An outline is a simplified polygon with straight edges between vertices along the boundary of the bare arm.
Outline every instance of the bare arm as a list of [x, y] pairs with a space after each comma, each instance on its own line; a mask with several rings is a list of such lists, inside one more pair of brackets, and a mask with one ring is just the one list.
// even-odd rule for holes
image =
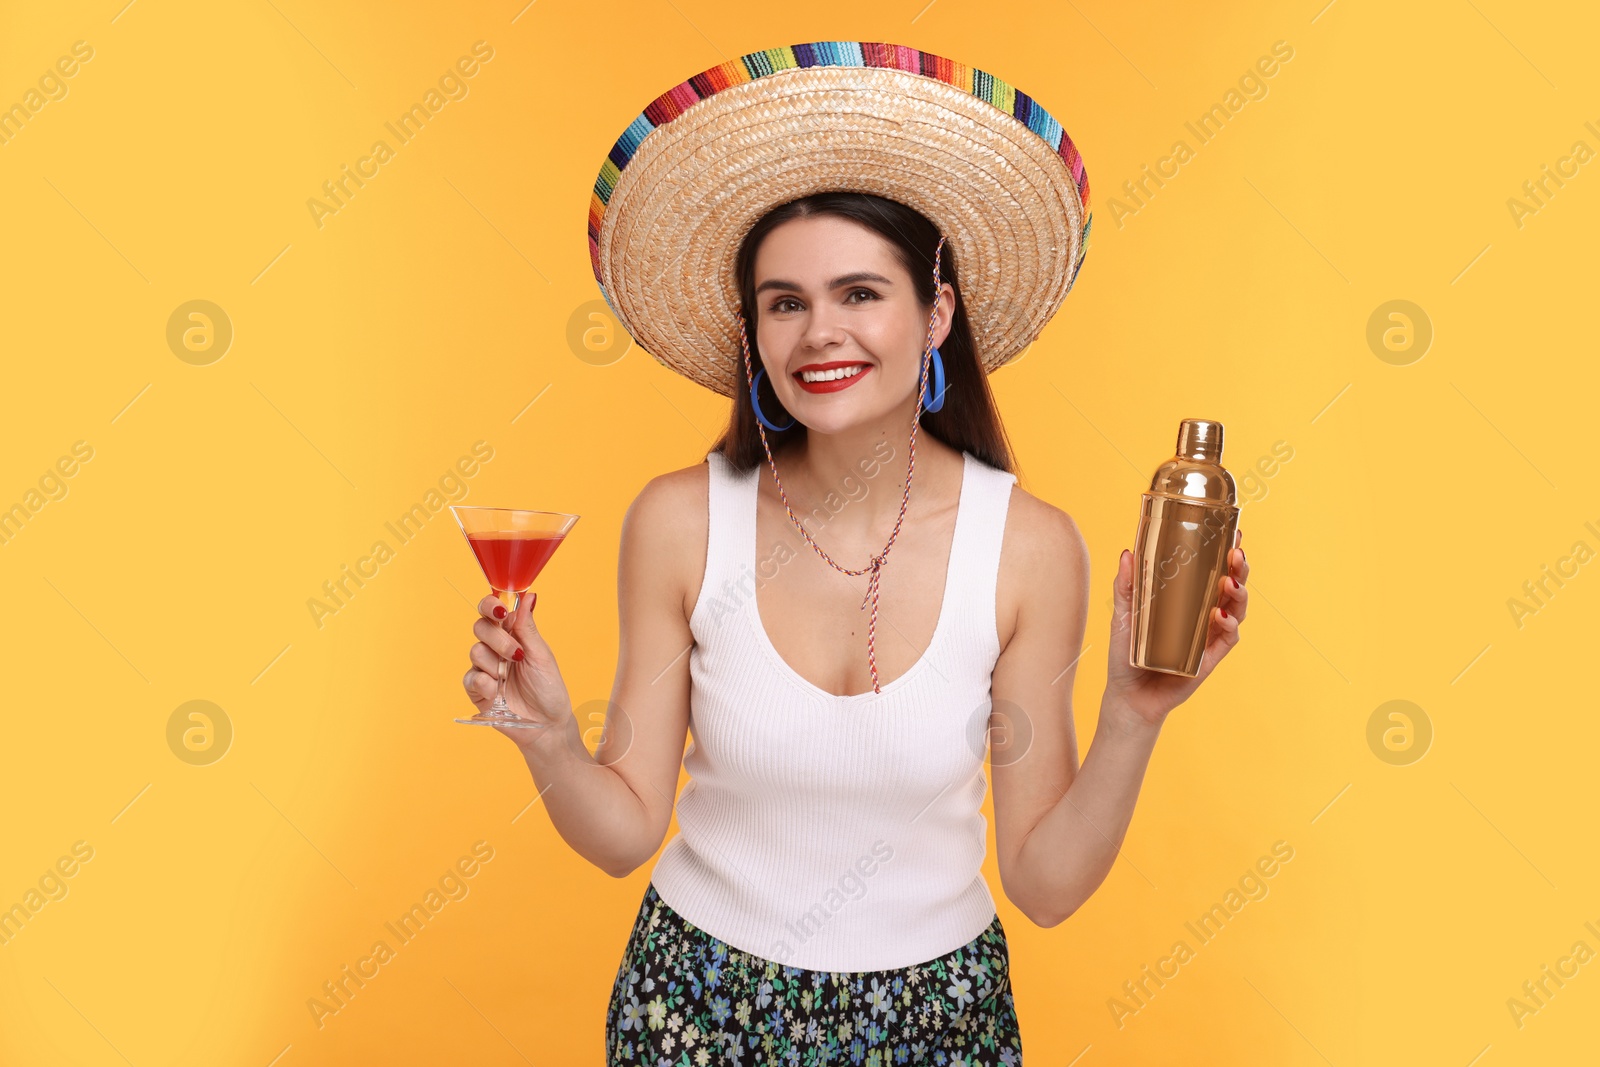
[[1193, 680], [1128, 666], [1132, 554], [1119, 561], [1108, 655], [1108, 680], [1092, 745], [1079, 769], [1071, 703], [1072, 686], [1086, 626], [1089, 574], [1087, 549], [1072, 519], [1053, 507], [1019, 541], [1020, 571], [1030, 577], [1020, 597], [1016, 628], [995, 669], [992, 689], [996, 712], [1008, 711], [1014, 720], [991, 749], [998, 858], [1006, 896], [1040, 926], [1055, 926], [1076, 911], [1105, 880], [1125, 838], [1153, 748], [1167, 713], [1190, 694], [1236, 642], [1245, 602], [1243, 582], [1247, 569], [1237, 548], [1230, 554], [1231, 576], [1222, 578], [1224, 617], [1215, 610], [1201, 675]]
[[[506, 697], [518, 715], [553, 723], [548, 729], [498, 729], [518, 744], [554, 828], [576, 852], [614, 877], [623, 878], [656, 853], [670, 823], [688, 724], [690, 682], [687, 653], [692, 643], [685, 592], [686, 561], [704, 560], [707, 468], [703, 465], [653, 479], [639, 494], [623, 519], [619, 560], [618, 589], [620, 628], [618, 666], [599, 744], [591, 756], [549, 648], [535, 624], [527, 597], [507, 628], [487, 617], [474, 626], [481, 643], [473, 648], [474, 669], [465, 681], [475, 703], [485, 704], [493, 695], [498, 660], [524, 648], [524, 660], [511, 662]], [[493, 597], [484, 601], [492, 615]]]
[[1014, 628], [997, 661], [992, 678], [991, 772], [997, 856], [1002, 884], [1006, 897], [1038, 925], [1053, 926], [1062, 919], [1068, 896], [1086, 898], [1096, 885], [1103, 840], [1082, 822], [1055, 832], [1053, 841], [1062, 851], [1047, 871], [1036, 857], [1039, 847], [1028, 848], [1035, 829], [1058, 806], [1080, 775], [1072, 698], [1077, 663], [1085, 633], [1089, 580], [1088, 553], [1080, 533], [1067, 514], [1014, 490], [1003, 549], [1002, 581], [1012, 589], [1017, 607]]

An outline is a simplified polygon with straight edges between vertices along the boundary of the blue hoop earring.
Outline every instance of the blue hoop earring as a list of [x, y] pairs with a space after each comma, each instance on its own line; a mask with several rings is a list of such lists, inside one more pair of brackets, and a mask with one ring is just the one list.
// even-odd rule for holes
[[931, 349], [931, 360], [930, 377], [933, 383], [933, 391], [937, 400], [931, 403], [927, 403], [928, 383], [924, 383], [922, 395], [925, 412], [938, 412], [944, 407], [946, 394], [945, 373], [941, 355], [939, 348], [935, 347]]
[[792, 418], [788, 424], [780, 426], [774, 424], [766, 418], [759, 405], [757, 391], [765, 371], [764, 367], [755, 373], [749, 392], [750, 402], [756, 416], [762, 425], [773, 431], [781, 431], [790, 428], [795, 424]]

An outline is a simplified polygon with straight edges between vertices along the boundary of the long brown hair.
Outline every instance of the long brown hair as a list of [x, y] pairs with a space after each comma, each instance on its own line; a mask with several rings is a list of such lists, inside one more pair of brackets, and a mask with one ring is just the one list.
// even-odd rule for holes
[[[940, 232], [924, 215], [896, 201], [860, 192], [823, 192], [781, 205], [762, 217], [746, 235], [737, 255], [736, 270], [754, 371], [763, 366], [756, 340], [754, 261], [765, 236], [778, 225], [796, 218], [830, 215], [853, 221], [885, 237], [910, 275], [919, 301], [930, 314], [936, 296], [931, 275]], [[946, 376], [945, 404], [939, 412], [922, 411], [920, 429], [957, 451], [965, 451], [994, 468], [1014, 473], [1011, 451], [986, 376], [978, 365], [953, 247], [947, 242], [940, 255], [940, 277], [951, 285], [956, 297], [951, 329], [939, 349]], [[745, 472], [765, 459], [756, 418], [750, 404], [742, 350], [733, 354], [739, 373], [728, 426], [714, 447], [737, 469]], [[766, 431], [774, 456], [803, 438], [808, 429], [784, 409], [766, 379], [757, 392], [768, 420], [781, 425], [792, 420], [794, 425], [783, 431]], [[934, 385], [930, 368], [928, 389]]]

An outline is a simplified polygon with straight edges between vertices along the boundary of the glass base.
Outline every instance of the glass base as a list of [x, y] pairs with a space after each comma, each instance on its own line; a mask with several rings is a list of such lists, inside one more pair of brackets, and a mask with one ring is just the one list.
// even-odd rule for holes
[[546, 725], [519, 717], [509, 711], [501, 713], [491, 709], [482, 711], [470, 718], [457, 718], [453, 721], [461, 724], [536, 729], [544, 729]]

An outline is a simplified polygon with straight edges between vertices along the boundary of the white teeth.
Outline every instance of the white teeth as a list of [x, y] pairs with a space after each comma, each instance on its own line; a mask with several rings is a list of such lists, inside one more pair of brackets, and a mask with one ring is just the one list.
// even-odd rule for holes
[[824, 371], [801, 371], [802, 380], [809, 383], [831, 381], [855, 376], [866, 368], [860, 365], [849, 367]]

